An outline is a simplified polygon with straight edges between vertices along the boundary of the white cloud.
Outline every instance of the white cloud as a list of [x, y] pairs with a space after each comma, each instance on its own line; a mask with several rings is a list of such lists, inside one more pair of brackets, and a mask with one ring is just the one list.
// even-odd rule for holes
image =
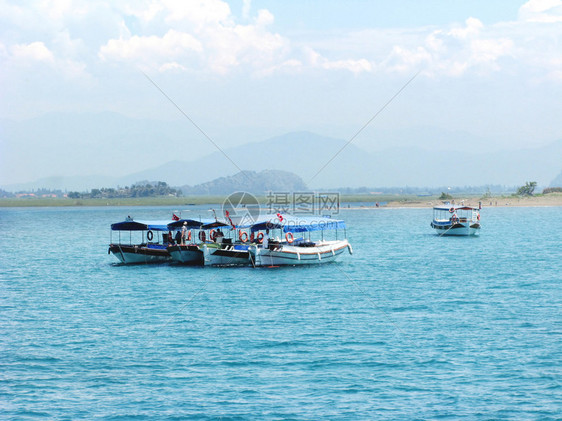
[[[502, 25], [484, 25], [478, 18], [470, 17], [464, 23], [402, 30], [396, 28], [363, 30], [359, 32], [339, 32], [332, 37], [315, 34], [316, 39], [329, 39], [320, 46], [306, 37], [296, 42], [270, 29], [275, 19], [271, 12], [264, 9], [256, 11], [250, 18], [251, 0], [244, 0], [241, 11], [244, 22], [239, 22], [227, 3], [221, 0], [147, 0], [137, 1], [127, 0], [114, 4], [104, 0], [93, 3], [83, 0], [57, 0], [53, 2], [41, 1], [35, 7], [7, 5], [0, 10], [0, 14], [30, 35], [12, 44], [6, 43], [7, 50], [31, 45], [38, 50], [17, 53], [32, 55], [48, 60], [71, 61], [93, 67], [99, 65], [89, 57], [98, 57], [104, 65], [113, 61], [145, 66], [162, 71], [193, 71], [223, 75], [233, 72], [243, 72], [261, 76], [321, 69], [325, 71], [346, 71], [356, 75], [379, 72], [410, 72], [424, 69], [425, 75], [459, 77], [471, 71], [479, 73], [500, 71], [502, 58], [514, 58], [522, 67], [538, 61], [533, 44], [538, 36], [525, 25], [553, 22], [562, 17], [562, 0], [531, 0], [520, 8], [520, 21]], [[100, 22], [99, 33], [92, 34], [91, 28], [81, 29], [81, 23]], [[560, 53], [555, 49], [540, 51], [542, 63], [548, 63], [551, 54]]]
[[530, 0], [519, 9], [519, 19], [523, 21], [532, 22], [538, 22], [549, 23], [562, 22], [562, 0]]
[[39, 70], [38, 65], [44, 65], [49, 67], [59, 74], [67, 78], [90, 78], [86, 71], [86, 65], [85, 63], [67, 58], [57, 58], [49, 48], [47, 48], [43, 42], [35, 42], [28, 44], [19, 44], [12, 47], [8, 56], [8, 64], [11, 69], [34, 69]]
[[158, 28], [166, 27], [170, 29], [162, 36], [155, 33], [131, 36], [126, 34], [109, 40], [99, 48], [99, 57], [105, 61], [115, 60], [150, 66], [161, 71], [187, 69], [224, 74], [238, 68], [258, 74], [265, 74], [265, 68], [270, 70], [285, 60], [290, 50], [288, 40], [281, 36], [268, 30], [275, 18], [268, 10], [259, 10], [253, 21], [247, 24], [237, 24], [227, 4], [220, 0], [186, 2], [182, 1], [162, 0], [157, 8], [152, 2], [146, 8], [126, 9], [144, 19], [146, 31], [157, 32]]
[[[325, 57], [313, 49], [305, 46], [303, 49], [304, 62], [308, 65], [307, 66], [313, 69], [336, 70], [345, 70], [357, 75], [364, 72], [372, 72], [374, 69], [373, 63], [364, 58], [358, 59], [345, 59], [331, 60]], [[304, 70], [301, 61], [296, 60], [291, 63], [293, 65], [284, 68], [296, 68], [298, 64], [302, 71]]]
[[101, 47], [99, 54], [103, 60], [121, 60], [137, 62], [148, 64], [152, 63], [159, 68], [161, 61], [167, 62], [178, 59], [192, 51], [199, 52], [203, 50], [201, 43], [189, 34], [184, 33], [173, 30], [169, 30], [163, 37], [151, 36], [133, 36], [128, 39], [115, 39], [109, 40], [107, 44]]
[[176, 62], [168, 62], [160, 66], [158, 70], [161, 72], [184, 71], [189, 69]]
[[552, 84], [562, 84], [562, 51], [558, 40], [562, 39], [562, 0], [530, 0], [520, 8], [518, 21], [485, 24], [475, 16], [460, 23], [410, 28], [364, 28], [356, 31], [340, 29], [331, 31], [306, 30], [306, 21], [310, 16], [303, 16], [304, 29], [287, 34], [274, 27], [275, 17], [268, 9], [257, 10], [250, 0], [243, 0], [235, 14], [224, 0], [122, 0], [115, 2], [108, 0], [40, 0], [31, 3], [0, 0], [0, 56], [3, 60], [2, 77], [9, 84], [23, 83], [29, 72], [39, 77], [45, 69], [50, 69], [51, 83], [64, 85], [70, 78], [90, 78], [92, 74], [99, 79], [119, 77], [114, 66], [116, 62], [128, 73], [128, 64], [167, 73], [172, 76], [186, 72], [197, 77], [202, 75], [260, 77], [274, 78], [284, 74], [302, 76], [337, 73], [383, 78], [395, 75], [410, 75], [421, 69], [423, 75], [433, 78], [462, 78], [468, 75], [491, 76], [508, 72], [525, 80], [543, 81]]
[[454, 27], [449, 31], [449, 35], [453, 37], [461, 40], [465, 40], [473, 37], [478, 36], [484, 27], [483, 23], [479, 20], [471, 17], [466, 20], [466, 25], [463, 27]]
[[437, 29], [428, 34], [420, 45], [413, 47], [404, 47], [400, 45], [395, 45], [388, 57], [383, 59], [381, 68], [391, 72], [410, 72], [420, 70], [426, 75], [434, 77], [441, 75], [452, 77], [459, 77], [472, 70], [478, 73], [487, 73], [501, 70], [499, 62], [502, 58], [514, 56], [514, 42], [506, 37], [500, 37], [487, 28], [478, 19], [468, 18], [463, 26], [456, 25], [449, 29]]
[[11, 49], [12, 54], [12, 58], [17, 61], [36, 62], [41, 62], [54, 63], [54, 56], [52, 52], [47, 48], [43, 42], [35, 42], [28, 44], [20, 44], [14, 45]]
[[167, 23], [179, 23], [191, 27], [195, 26], [196, 31], [208, 25], [227, 24], [232, 22], [232, 18], [230, 8], [226, 2], [219, 0], [198, 0], [194, 1], [176, 0], [162, 0], [162, 4], [167, 15], [165, 19]]
[[471, 42], [470, 47], [471, 52], [470, 59], [471, 62], [480, 64], [493, 63], [495, 69], [498, 69], [495, 64], [498, 58], [511, 55], [514, 47], [514, 44], [512, 40], [505, 38], [501, 38], [497, 39], [478, 39]]

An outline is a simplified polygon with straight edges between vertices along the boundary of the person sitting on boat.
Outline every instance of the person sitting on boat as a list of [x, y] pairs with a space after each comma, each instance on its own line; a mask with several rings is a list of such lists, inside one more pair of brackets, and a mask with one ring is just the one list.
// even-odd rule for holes
[[178, 230], [176, 233], [175, 238], [175, 243], [178, 244], [182, 243], [182, 232]]
[[453, 213], [453, 214], [451, 218], [451, 222], [453, 225], [459, 222], [459, 219], [456, 213], [457, 212]]
[[218, 243], [222, 243], [222, 241], [224, 237], [224, 235], [220, 228], [216, 230], [217, 231], [215, 235], [215, 242]]
[[170, 245], [174, 245], [174, 241], [173, 236], [171, 231], [169, 231], [167, 236], [167, 240], [169, 244]]

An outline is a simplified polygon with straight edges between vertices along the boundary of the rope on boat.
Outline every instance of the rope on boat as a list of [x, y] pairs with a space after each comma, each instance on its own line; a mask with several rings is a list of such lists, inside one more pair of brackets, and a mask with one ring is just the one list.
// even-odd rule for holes
[[446, 231], [441, 234], [440, 233], [440, 237], [444, 235], [451, 229], [454, 227], [454, 224], [451, 224], [451, 228], [450, 226]]

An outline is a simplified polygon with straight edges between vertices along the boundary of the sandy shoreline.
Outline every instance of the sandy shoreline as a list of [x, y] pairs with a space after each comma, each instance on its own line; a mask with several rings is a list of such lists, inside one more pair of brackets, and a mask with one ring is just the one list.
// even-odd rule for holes
[[[485, 199], [471, 198], [462, 198], [454, 199], [455, 204], [462, 204], [469, 206], [478, 207], [481, 201], [482, 208], [493, 207], [562, 207], [562, 193], [552, 193], [543, 196], [523, 197], [493, 197]], [[392, 208], [430, 208], [445, 202], [435, 199], [431, 200], [425, 200], [413, 201], [411, 200], [391, 201], [379, 207]], [[375, 201], [373, 205], [365, 206], [357, 206], [343, 207], [347, 209], [368, 209], [377, 208]]]
[[[46, 207], [121, 206], [125, 207], [146, 206], [173, 206], [179, 209], [199, 205], [211, 205], [220, 206], [226, 197], [216, 196], [211, 197], [203, 196], [172, 198], [168, 197], [115, 199], [80, 199], [75, 200], [64, 198], [0, 199], [0, 208], [7, 207]], [[340, 197], [340, 209], [377, 209], [376, 203], [380, 203], [379, 208], [429, 208], [444, 203], [435, 197], [396, 196], [354, 195], [346, 196], [343, 193]], [[455, 204], [462, 204], [477, 207], [480, 201], [483, 208], [490, 207], [562, 207], [562, 193], [548, 193], [550, 194], [531, 197], [501, 196], [484, 199], [476, 197], [455, 198]], [[262, 207], [266, 208], [266, 198], [258, 197]]]

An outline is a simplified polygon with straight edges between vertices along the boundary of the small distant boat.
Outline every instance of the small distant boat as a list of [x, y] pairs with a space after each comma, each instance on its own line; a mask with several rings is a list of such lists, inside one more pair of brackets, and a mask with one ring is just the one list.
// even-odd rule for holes
[[[111, 235], [108, 253], [112, 253], [120, 262], [127, 264], [150, 263], [159, 263], [171, 261], [171, 257], [167, 250], [168, 236], [168, 224], [173, 221], [146, 221], [140, 220], [136, 221], [129, 217], [125, 221], [117, 223], [111, 225]], [[118, 236], [117, 241], [113, 242], [113, 232], [117, 232]], [[133, 242], [134, 237], [139, 242]]]
[[[253, 224], [251, 228], [252, 233], [259, 231], [260, 244], [254, 244], [249, 247], [250, 258], [253, 266], [301, 265], [326, 263], [334, 261], [347, 249], [351, 255], [353, 250], [346, 237], [345, 221], [324, 217], [300, 217], [277, 214], [266, 218]], [[272, 238], [275, 234], [276, 229], [282, 237], [265, 241], [263, 230], [269, 235], [268, 231], [272, 232]], [[325, 240], [324, 236], [326, 232], [335, 233], [335, 240]], [[320, 239], [311, 240], [311, 232], [320, 232]], [[338, 232], [343, 234], [344, 239], [338, 239]]]
[[441, 236], [473, 236], [478, 235], [481, 227], [480, 222], [480, 213], [478, 208], [467, 206], [457, 206], [448, 204], [433, 207], [433, 220], [430, 225]]

